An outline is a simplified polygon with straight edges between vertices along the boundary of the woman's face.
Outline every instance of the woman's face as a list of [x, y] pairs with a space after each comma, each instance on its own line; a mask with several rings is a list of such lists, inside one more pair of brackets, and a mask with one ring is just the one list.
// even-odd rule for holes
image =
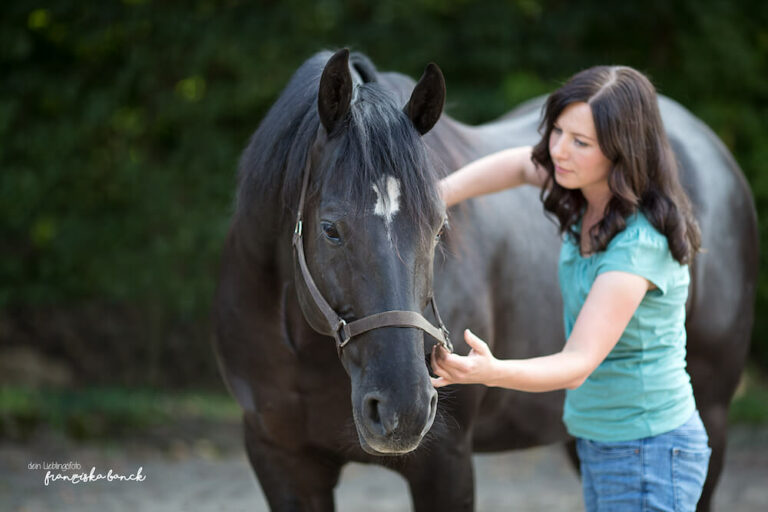
[[549, 152], [555, 167], [555, 180], [561, 186], [568, 189], [581, 189], [587, 199], [611, 193], [608, 187], [608, 177], [612, 164], [599, 147], [591, 109], [586, 102], [576, 102], [567, 106], [555, 121], [549, 140]]

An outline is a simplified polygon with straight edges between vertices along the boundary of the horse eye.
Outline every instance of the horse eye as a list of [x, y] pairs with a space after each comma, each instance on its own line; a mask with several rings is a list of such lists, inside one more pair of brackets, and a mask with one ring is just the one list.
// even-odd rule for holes
[[327, 239], [334, 243], [340, 243], [341, 239], [340, 235], [335, 225], [331, 222], [326, 221], [322, 221], [321, 226], [323, 233]]
[[448, 227], [448, 220], [444, 221], [440, 229], [436, 235], [435, 240], [439, 242]]

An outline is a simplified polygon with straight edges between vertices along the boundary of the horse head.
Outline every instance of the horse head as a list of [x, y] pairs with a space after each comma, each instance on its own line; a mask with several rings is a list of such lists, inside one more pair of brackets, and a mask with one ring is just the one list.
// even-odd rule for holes
[[[441, 71], [431, 63], [403, 108], [376, 82], [365, 82], [349, 68], [349, 52], [341, 49], [328, 60], [320, 79], [317, 102], [318, 134], [307, 157], [308, 187], [297, 228], [304, 240], [303, 253], [317, 289], [334, 313], [347, 323], [386, 311], [422, 312], [432, 297], [433, 260], [447, 214], [436, 187], [440, 169], [421, 138], [437, 121], [444, 105], [445, 85]], [[425, 361], [424, 331], [413, 328], [388, 326], [365, 331], [339, 350], [340, 361], [350, 378], [354, 421], [362, 449], [373, 454], [400, 454], [414, 450], [433, 423], [437, 407], [437, 394], [430, 381]], [[297, 262], [295, 268], [297, 294], [305, 318], [316, 331], [330, 335], [328, 316], [316, 302]]]

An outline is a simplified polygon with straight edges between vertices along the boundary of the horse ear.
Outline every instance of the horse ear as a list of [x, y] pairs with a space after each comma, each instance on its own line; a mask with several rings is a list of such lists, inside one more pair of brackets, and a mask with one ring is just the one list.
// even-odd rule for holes
[[431, 129], [438, 120], [443, 110], [446, 94], [445, 80], [439, 67], [433, 63], [429, 63], [419, 81], [415, 87], [409, 100], [403, 110], [409, 117], [420, 134], [424, 135]]
[[345, 48], [335, 53], [328, 61], [321, 76], [318, 95], [318, 111], [320, 119], [327, 132], [331, 133], [337, 124], [348, 112], [352, 94], [352, 81], [349, 69], [349, 50]]

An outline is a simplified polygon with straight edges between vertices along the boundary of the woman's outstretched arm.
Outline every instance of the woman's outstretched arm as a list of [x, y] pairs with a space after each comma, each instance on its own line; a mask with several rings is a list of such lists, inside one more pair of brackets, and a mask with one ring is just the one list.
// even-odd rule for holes
[[543, 168], [536, 166], [531, 159], [532, 146], [523, 146], [503, 150], [483, 157], [470, 163], [440, 181], [440, 193], [447, 206], [451, 206], [464, 200], [474, 197], [495, 192], [525, 184], [529, 184], [540, 187], [545, 183], [546, 173]]
[[613, 271], [603, 273], [597, 277], [577, 318], [570, 336], [561, 352], [545, 356], [519, 360], [500, 360], [495, 358], [486, 343], [469, 331], [465, 331], [465, 339], [472, 349], [467, 357], [451, 354], [437, 345], [432, 355], [432, 368], [438, 378], [432, 378], [433, 386], [438, 387], [456, 383], [476, 383], [531, 392], [541, 392], [567, 388], [572, 389], [579, 387], [615, 346], [650, 286], [650, 282], [641, 276], [625, 272]]

